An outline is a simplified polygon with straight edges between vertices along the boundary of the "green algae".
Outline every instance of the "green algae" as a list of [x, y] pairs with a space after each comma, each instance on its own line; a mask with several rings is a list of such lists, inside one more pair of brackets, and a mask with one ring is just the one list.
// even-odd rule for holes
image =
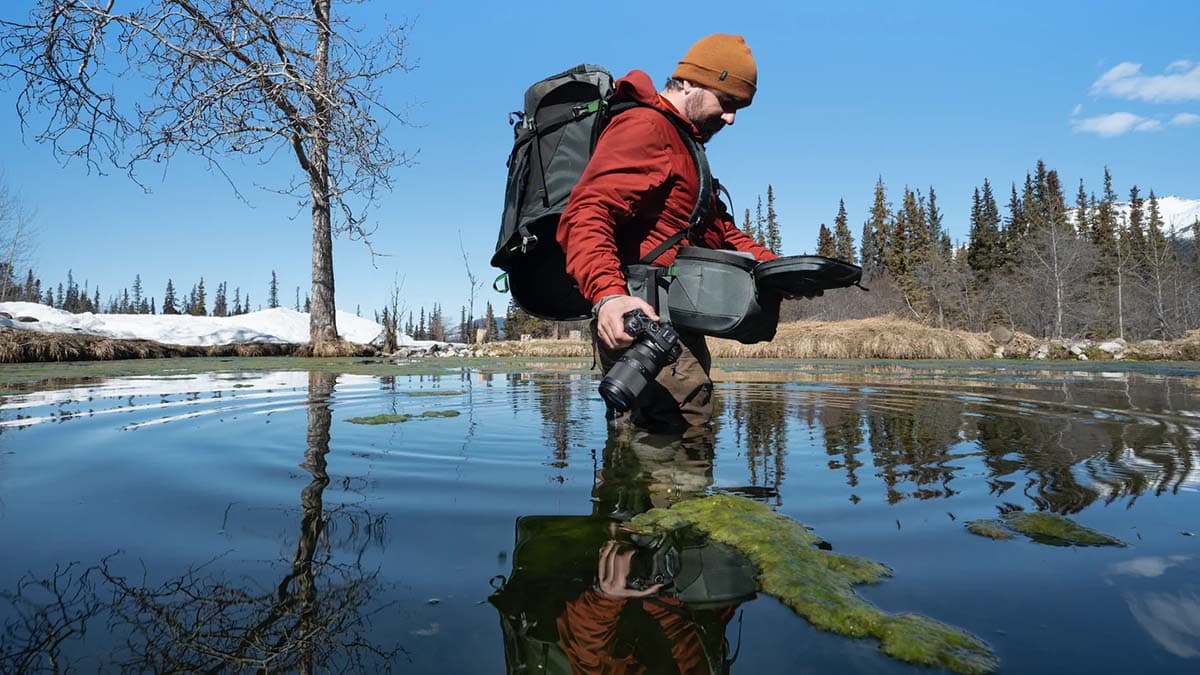
[[1010, 539], [1016, 535], [1012, 532], [1002, 520], [988, 519], [976, 520], [965, 523], [965, 527], [971, 532], [977, 535], [997, 540]]
[[349, 423], [365, 425], [377, 425], [403, 423], [416, 419], [427, 418], [448, 418], [460, 416], [460, 410], [450, 410], [442, 410], [426, 411], [418, 415], [405, 413], [389, 413], [366, 417], [356, 417], [348, 419]]
[[967, 529], [972, 533], [994, 539], [1011, 539], [1016, 534], [1024, 534], [1036, 543], [1058, 546], [1113, 546], [1124, 547], [1126, 543], [1117, 538], [1079, 524], [1065, 517], [1050, 513], [1014, 511], [1002, 515], [1002, 520], [977, 520], [966, 523]]
[[853, 585], [879, 582], [892, 574], [887, 566], [868, 559], [818, 550], [820, 539], [793, 520], [772, 511], [769, 507], [746, 498], [718, 495], [678, 503], [669, 509], [655, 508], [632, 519], [631, 528], [648, 534], [689, 526], [697, 527], [715, 541], [737, 548], [754, 563], [759, 572], [759, 584], [764, 592], [777, 597], [819, 629], [853, 637], [874, 637], [880, 641], [882, 652], [899, 660], [968, 674], [993, 672], [998, 666], [998, 660], [986, 643], [971, 634], [926, 617], [910, 614], [888, 614], [854, 594]]

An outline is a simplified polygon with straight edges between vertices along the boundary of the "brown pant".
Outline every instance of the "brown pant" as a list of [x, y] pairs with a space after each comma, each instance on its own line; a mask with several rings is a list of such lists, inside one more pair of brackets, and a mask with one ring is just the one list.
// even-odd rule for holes
[[[657, 432], [679, 432], [691, 427], [708, 425], [713, 415], [713, 386], [710, 376], [711, 356], [703, 336], [689, 333], [680, 333], [682, 354], [676, 363], [663, 367], [654, 382], [650, 382], [627, 415], [628, 422], [637, 427]], [[606, 375], [625, 350], [610, 350], [599, 341], [594, 319], [590, 325], [593, 344], [603, 373]], [[609, 417], [620, 421], [625, 416]]]

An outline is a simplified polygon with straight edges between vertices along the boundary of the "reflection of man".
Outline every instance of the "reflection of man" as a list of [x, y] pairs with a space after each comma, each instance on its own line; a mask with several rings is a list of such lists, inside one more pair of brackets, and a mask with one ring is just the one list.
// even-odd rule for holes
[[[690, 48], [660, 93], [645, 72], [634, 70], [615, 84], [614, 102], [633, 101], [642, 104], [616, 116], [599, 137], [596, 148], [560, 220], [557, 237], [565, 253], [567, 269], [594, 307], [593, 339], [597, 342], [604, 372], [634, 339], [624, 331], [623, 315], [639, 309], [655, 320], [659, 316], [644, 300], [629, 295], [623, 266], [644, 260], [649, 264], [669, 267], [683, 244], [747, 252], [760, 261], [777, 257], [738, 229], [715, 197], [708, 217], [689, 232], [689, 220], [699, 192], [699, 174], [679, 129], [699, 143], [707, 142], [722, 127], [733, 124], [738, 110], [750, 105], [756, 90], [757, 68], [748, 46], [740, 36], [718, 34], [702, 38]], [[681, 334], [683, 353], [676, 365], [663, 369], [633, 410], [633, 422], [657, 430], [709, 423], [712, 416], [712, 383], [709, 377], [710, 355], [702, 335]]]
[[701, 611], [688, 609], [676, 599], [658, 595], [661, 583], [638, 591], [627, 587], [634, 550], [609, 540], [600, 549], [597, 585], [567, 604], [557, 623], [560, 642], [574, 673], [636, 673], [651, 672], [708, 673], [724, 670], [724, 629], [737, 607], [734, 603], [718, 609]]

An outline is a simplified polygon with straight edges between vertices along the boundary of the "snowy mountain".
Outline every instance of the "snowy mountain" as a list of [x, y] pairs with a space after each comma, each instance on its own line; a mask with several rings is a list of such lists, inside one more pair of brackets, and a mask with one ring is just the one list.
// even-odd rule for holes
[[[1165, 226], [1164, 233], [1168, 233], [1173, 225], [1181, 236], [1191, 236], [1195, 233], [1190, 229], [1194, 222], [1200, 219], [1200, 199], [1188, 199], [1172, 196], [1158, 198], [1159, 210]], [[1118, 202], [1115, 206], [1119, 222], [1127, 221], [1131, 206], [1126, 202]], [[1148, 221], [1149, 215], [1149, 204], [1147, 199], [1143, 204], [1144, 223]]]

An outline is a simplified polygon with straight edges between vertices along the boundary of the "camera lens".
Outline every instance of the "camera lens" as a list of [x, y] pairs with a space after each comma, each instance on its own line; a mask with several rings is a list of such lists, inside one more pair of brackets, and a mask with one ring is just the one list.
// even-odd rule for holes
[[649, 381], [655, 377], [661, 368], [656, 359], [652, 349], [644, 344], [639, 343], [627, 351], [612, 367], [598, 387], [602, 397], [610, 407], [620, 412], [628, 411], [632, 406]]

